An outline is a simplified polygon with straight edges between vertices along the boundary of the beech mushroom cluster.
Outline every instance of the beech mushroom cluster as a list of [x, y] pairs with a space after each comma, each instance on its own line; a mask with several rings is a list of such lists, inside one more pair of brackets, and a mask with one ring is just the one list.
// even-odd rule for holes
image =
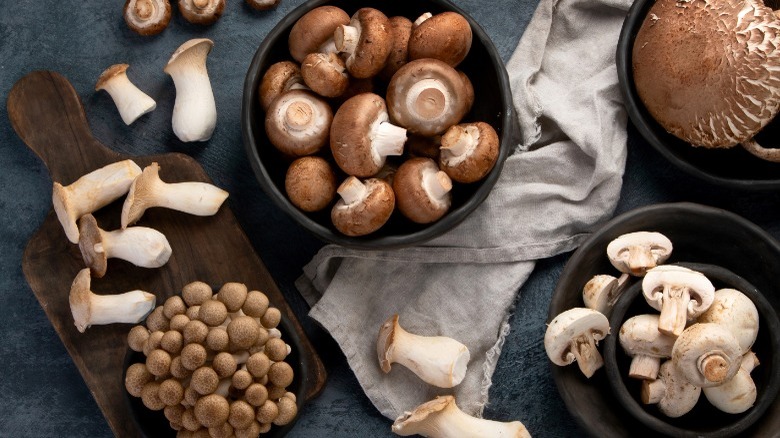
[[291, 423], [296, 416], [298, 408], [296, 396], [287, 390], [295, 378], [293, 368], [284, 359], [292, 352], [277, 327], [281, 319], [281, 311], [269, 305], [268, 297], [260, 291], [250, 290], [243, 283], [225, 283], [215, 295], [210, 286], [202, 282], [193, 282], [183, 287], [182, 294], [170, 297], [147, 317], [146, 324], [133, 327], [128, 334], [128, 347], [145, 355], [145, 361], [129, 365], [125, 377], [125, 387], [130, 395], [140, 398], [147, 408], [163, 412], [171, 427], [183, 435], [198, 433], [213, 436], [255, 437], [269, 431], [273, 425], [281, 426]]
[[[166, 28], [172, 16], [171, 0], [126, 0], [123, 12], [123, 16], [129, 28], [139, 34], [145, 36], [158, 34]], [[224, 11], [226, 0], [178, 0], [178, 9], [184, 19], [193, 24], [202, 25], [210, 25], [216, 22], [222, 15]], [[246, 0], [247, 4], [255, 10], [266, 10], [275, 8], [282, 0]]]
[[[396, 210], [412, 222], [425, 224], [437, 221], [450, 209], [454, 183], [468, 184], [483, 180], [498, 160], [499, 138], [492, 125], [480, 121], [464, 122], [474, 101], [474, 89], [468, 77], [456, 68], [468, 55], [472, 41], [472, 30], [466, 18], [457, 13], [424, 14], [413, 23], [408, 17], [389, 17], [375, 8], [360, 8], [351, 15], [336, 6], [320, 6], [306, 13], [293, 25], [287, 42], [292, 60], [280, 61], [270, 66], [263, 75], [258, 91], [259, 101], [265, 113], [264, 126], [269, 141], [285, 156], [293, 160], [314, 156], [320, 159], [315, 166], [303, 166], [295, 160], [288, 171], [285, 187], [290, 201], [304, 212], [311, 213], [330, 207], [333, 226], [341, 233], [350, 236], [361, 236], [372, 233], [384, 226]], [[425, 160], [406, 146], [410, 135], [436, 145]], [[338, 190], [331, 190], [331, 177], [336, 179]], [[324, 180], [327, 191], [317, 186]]]

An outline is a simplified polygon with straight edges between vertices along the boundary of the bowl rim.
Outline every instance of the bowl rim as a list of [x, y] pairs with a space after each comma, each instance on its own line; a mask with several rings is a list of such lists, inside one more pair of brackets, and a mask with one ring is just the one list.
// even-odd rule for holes
[[651, 122], [640, 111], [644, 106], [637, 94], [634, 85], [632, 70], [632, 51], [635, 38], [646, 14], [645, 8], [656, 0], [635, 0], [629, 10], [620, 32], [616, 52], [616, 62], [619, 87], [625, 103], [625, 107], [632, 122], [645, 140], [656, 150], [670, 162], [681, 170], [710, 183], [715, 185], [746, 190], [759, 191], [780, 189], [780, 177], [774, 180], [755, 180], [736, 178], [727, 178], [709, 173], [674, 155], [651, 126]]
[[255, 97], [256, 86], [262, 76], [260, 69], [261, 62], [270, 52], [275, 41], [286, 32], [300, 17], [313, 8], [331, 3], [333, 0], [308, 0], [286, 15], [265, 37], [252, 58], [246, 75], [243, 89], [241, 119], [244, 148], [260, 186], [278, 207], [319, 239], [354, 249], [394, 249], [423, 243], [441, 235], [458, 225], [486, 199], [500, 176], [504, 163], [514, 148], [512, 142], [519, 128], [514, 119], [514, 109], [508, 74], [498, 51], [485, 30], [468, 14], [462, 9], [448, 0], [428, 0], [442, 9], [454, 11], [464, 16], [471, 26], [473, 35], [484, 45], [487, 55], [495, 66], [503, 112], [500, 118], [503, 128], [500, 137], [499, 157], [491, 172], [481, 181], [481, 185], [463, 205], [449, 211], [444, 217], [420, 230], [408, 234], [374, 237], [370, 234], [366, 236], [352, 237], [340, 234], [318, 223], [294, 206], [273, 182], [258, 153], [256, 138], [251, 128], [253, 120], [249, 111]]

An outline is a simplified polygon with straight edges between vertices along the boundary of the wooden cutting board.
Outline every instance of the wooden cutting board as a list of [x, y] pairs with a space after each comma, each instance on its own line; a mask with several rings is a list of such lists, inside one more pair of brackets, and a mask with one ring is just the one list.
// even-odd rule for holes
[[[304, 392], [307, 400], [317, 395], [324, 385], [326, 375], [323, 365], [290, 308], [225, 202], [214, 217], [198, 217], [160, 208], [148, 210], [138, 224], [154, 228], [165, 234], [174, 252], [166, 265], [157, 269], [137, 268], [122, 260], [110, 259], [106, 276], [92, 281], [92, 289], [97, 293], [119, 293], [139, 289], [154, 293], [160, 305], [170, 296], [179, 293], [185, 284], [197, 280], [218, 286], [230, 281], [246, 283], [249, 288], [263, 291], [292, 323], [295, 332], [288, 335], [287, 342], [299, 348]], [[30, 240], [23, 255], [22, 266], [27, 281], [78, 368], [114, 433], [122, 438], [140, 435], [125, 400], [122, 369], [127, 349], [126, 336], [131, 326], [126, 324], [90, 327], [83, 335], [76, 330], [70, 311], [68, 299], [70, 286], [76, 275], [84, 266], [78, 246], [69, 242], [54, 212], [50, 211], [43, 224]], [[189, 156], [177, 153], [140, 157], [128, 157], [110, 150], [94, 138], [88, 125], [83, 107], [75, 90], [63, 76], [51, 71], [35, 71], [20, 79], [11, 90], [7, 103], [10, 122], [19, 136], [45, 163], [53, 180], [67, 186], [84, 174], [113, 162], [131, 158], [142, 168], [156, 161], [161, 166], [160, 177], [167, 182], [194, 181], [211, 182], [201, 166]], [[94, 214], [102, 229], [112, 230], [120, 227], [121, 199]]]

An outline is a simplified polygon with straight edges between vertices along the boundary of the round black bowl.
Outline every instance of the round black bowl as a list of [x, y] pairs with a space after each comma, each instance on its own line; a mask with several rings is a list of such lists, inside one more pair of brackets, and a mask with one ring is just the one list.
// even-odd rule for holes
[[739, 436], [762, 416], [774, 401], [780, 388], [780, 323], [775, 310], [761, 292], [743, 278], [726, 269], [708, 264], [696, 263], [675, 263], [702, 273], [715, 285], [716, 289], [731, 288], [741, 291], [755, 304], [759, 314], [759, 333], [752, 348], [761, 363], [751, 374], [757, 389], [757, 398], [753, 407], [740, 414], [726, 414], [711, 405], [702, 393], [694, 409], [679, 418], [670, 418], [661, 413], [655, 405], [645, 405], [641, 403], [641, 381], [627, 377], [631, 360], [619, 345], [617, 334], [625, 321], [635, 315], [659, 313], [646, 303], [642, 293], [641, 282], [637, 282], [620, 297], [613, 309], [610, 319], [611, 335], [604, 340], [603, 357], [610, 387], [622, 406], [641, 423], [657, 432], [670, 436], [685, 438], [722, 438]]
[[[610, 241], [622, 234], [635, 231], [657, 231], [666, 235], [673, 243], [674, 249], [668, 264], [680, 261], [716, 265], [728, 270], [743, 278], [759, 290], [775, 312], [780, 308], [780, 283], [776, 280], [780, 269], [780, 244], [759, 227], [739, 216], [724, 210], [691, 203], [675, 203], [654, 205], [633, 210], [615, 218], [587, 239], [570, 258], [561, 274], [553, 294], [547, 320], [570, 308], [583, 306], [581, 294], [583, 286], [594, 274], [617, 274], [606, 256], [606, 247]], [[576, 366], [562, 367], [551, 365], [551, 373], [561, 396], [568, 409], [581, 426], [593, 436], [608, 437], [644, 436], [650, 429], [629, 413], [611, 391], [606, 370], [600, 370], [590, 379], [585, 378]], [[780, 426], [780, 401], [776, 398], [763, 416], [744, 432], [744, 436], [776, 436]], [[780, 367], [774, 366], [775, 373], [780, 372]]]
[[[510, 141], [513, 131], [513, 107], [508, 77], [500, 56], [484, 30], [462, 10], [447, 0], [426, 0], [411, 2], [389, 2], [378, 0], [310, 0], [300, 6], [279, 22], [258, 48], [247, 73], [244, 87], [242, 109], [242, 126], [244, 145], [251, 165], [262, 188], [277, 205], [305, 228], [322, 240], [354, 248], [387, 249], [422, 243], [451, 229], [463, 220], [485, 199], [497, 180], [505, 160], [513, 146]], [[362, 7], [375, 7], [389, 16], [402, 15], [413, 20], [425, 12], [437, 13], [447, 11], [455, 11], [465, 16], [471, 25], [473, 33], [473, 44], [467, 57], [457, 68], [468, 75], [474, 85], [476, 98], [473, 108], [463, 121], [485, 121], [496, 129], [500, 139], [499, 159], [492, 171], [480, 182], [469, 184], [455, 183], [452, 194], [452, 207], [446, 215], [436, 222], [424, 225], [413, 223], [396, 212], [381, 229], [367, 236], [351, 237], [339, 233], [332, 225], [330, 219], [330, 208], [311, 214], [298, 210], [287, 198], [284, 187], [285, 172], [290, 162], [269, 143], [264, 130], [264, 114], [257, 98], [258, 86], [266, 69], [275, 62], [291, 59], [287, 45], [289, 32], [294, 23], [309, 10], [322, 5], [334, 5], [342, 8], [350, 15]], [[384, 96], [383, 87], [379, 84], [377, 93]], [[345, 175], [339, 175], [342, 181]]]
[[[727, 149], [708, 149], [700, 147], [694, 147], [669, 133], [657, 123], [647, 110], [637, 94], [634, 83], [632, 65], [632, 52], [636, 35], [655, 0], [636, 0], [631, 7], [625, 19], [618, 42], [616, 57], [618, 76], [621, 90], [630, 119], [647, 142], [678, 168], [710, 183], [728, 187], [753, 190], [773, 190], [780, 189], [780, 163], [773, 163], [762, 160], [752, 155], [739, 146]], [[780, 147], [780, 143], [776, 140], [780, 131], [780, 122], [776, 118], [755, 137], [765, 147]]]

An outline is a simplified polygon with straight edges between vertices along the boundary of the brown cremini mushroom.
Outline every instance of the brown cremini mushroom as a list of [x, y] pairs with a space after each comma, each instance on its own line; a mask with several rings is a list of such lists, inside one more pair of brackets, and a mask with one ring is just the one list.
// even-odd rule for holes
[[186, 20], [193, 24], [210, 25], [217, 21], [221, 16], [224, 10], [225, 4], [225, 0], [178, 0], [179, 11]]
[[319, 97], [310, 92], [302, 90], [290, 90], [272, 102], [265, 117], [265, 130], [269, 140], [277, 149], [287, 155], [295, 157], [314, 154], [322, 148], [327, 142], [333, 115], [329, 105]]
[[370, 178], [362, 182], [354, 176], [350, 176], [340, 185], [337, 191], [341, 197], [331, 210], [331, 219], [334, 226], [342, 233], [349, 236], [361, 236], [369, 234], [379, 229], [386, 223], [393, 211], [395, 204], [395, 197], [392, 187], [386, 181], [376, 178]]
[[498, 159], [499, 149], [499, 138], [492, 126], [483, 122], [477, 122], [451, 126], [441, 138], [441, 150], [439, 162], [440, 169], [449, 175], [452, 180], [463, 183], [471, 183], [483, 179], [493, 168]]
[[127, 0], [124, 5], [123, 16], [128, 27], [135, 32], [141, 35], [147, 36], [159, 34], [166, 28], [170, 21], [172, 15], [171, 10], [171, 5], [169, 0]]
[[251, 7], [256, 10], [263, 11], [273, 9], [277, 7], [281, 2], [281, 0], [246, 0], [246, 3]]
[[285, 179], [285, 190], [290, 201], [297, 207], [306, 212], [312, 212], [321, 210], [328, 206], [334, 198], [336, 193], [336, 176], [330, 164], [324, 158], [313, 156], [307, 156], [296, 159], [288, 168]]
[[185, 285], [182, 290], [182, 297], [186, 304], [192, 309], [192, 306], [199, 306], [212, 297], [213, 291], [209, 285], [203, 282], [197, 281]]
[[134, 351], [139, 352], [143, 351], [144, 344], [146, 343], [150, 336], [150, 333], [148, 329], [142, 325], [137, 325], [130, 330], [128, 334], [128, 346]]
[[388, 57], [384, 69], [378, 74], [384, 79], [389, 80], [408, 60], [408, 44], [412, 31], [412, 23], [407, 17], [400, 16], [389, 17], [389, 25], [392, 44], [390, 53]]
[[261, 105], [264, 111], [268, 111], [268, 109], [276, 98], [290, 90], [297, 89], [306, 89], [301, 72], [300, 66], [290, 61], [281, 61], [271, 65], [264, 74], [258, 89], [258, 94]]
[[334, 31], [334, 38], [336, 49], [346, 57], [346, 68], [354, 78], [367, 78], [375, 76], [383, 69], [392, 48], [392, 39], [388, 17], [376, 8], [361, 8], [352, 16], [348, 25], [341, 25]]
[[398, 169], [393, 180], [393, 190], [395, 194], [397, 207], [403, 215], [414, 222], [424, 224], [433, 222], [444, 216], [451, 206], [451, 198], [452, 182], [450, 178], [445, 172], [441, 171], [432, 159], [424, 158], [411, 158], [404, 162]]
[[464, 60], [468, 54], [472, 43], [472, 32], [468, 21], [459, 13], [448, 11], [429, 17], [415, 26], [409, 39], [409, 58], [413, 60], [425, 58], [432, 58], [441, 60], [454, 67]]
[[300, 63], [310, 53], [324, 53], [335, 52], [334, 33], [339, 26], [349, 24], [351, 17], [343, 10], [334, 6], [320, 6], [306, 13], [293, 25], [288, 38], [288, 45], [291, 56]]
[[302, 62], [301, 67], [301, 75], [306, 85], [313, 91], [323, 97], [335, 97], [339, 96], [345, 92], [349, 85], [349, 76], [346, 71], [346, 64], [338, 54], [332, 53], [311, 53], [306, 56]]

